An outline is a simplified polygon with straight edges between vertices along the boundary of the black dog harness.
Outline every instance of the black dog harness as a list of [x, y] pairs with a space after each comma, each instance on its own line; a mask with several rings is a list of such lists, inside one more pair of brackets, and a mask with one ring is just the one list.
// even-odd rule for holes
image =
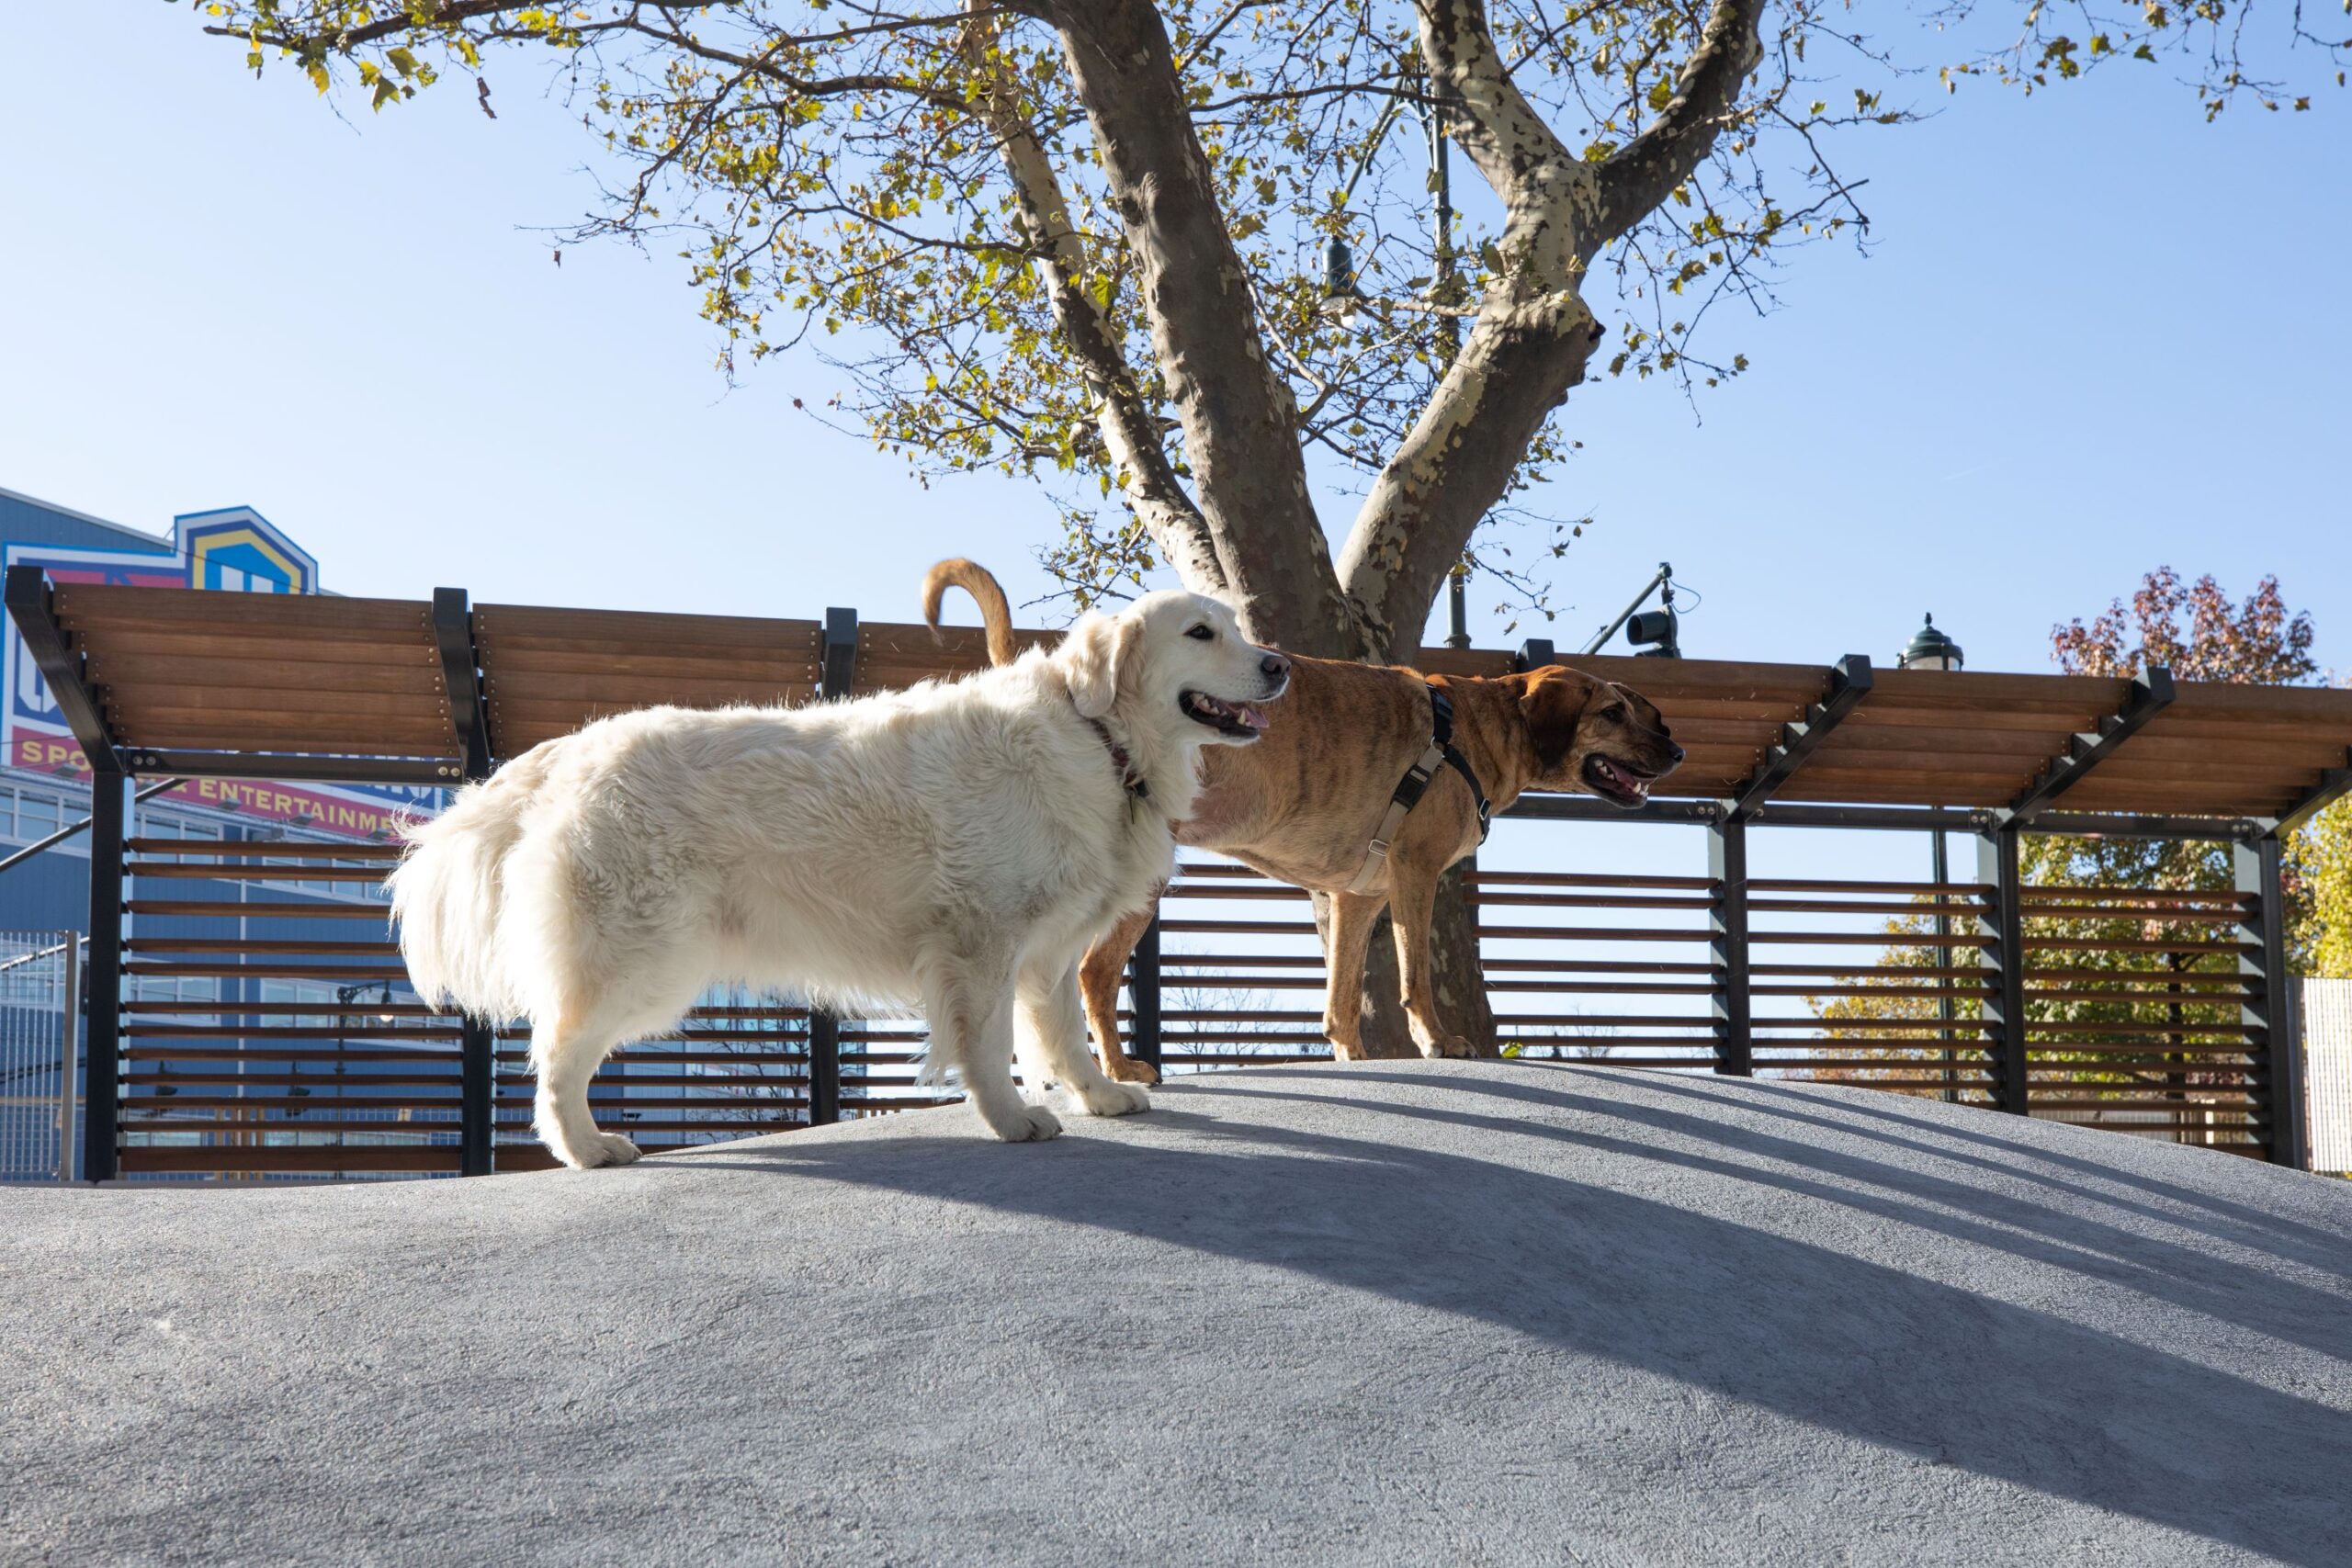
[[1450, 698], [1432, 682], [1428, 686], [1431, 705], [1432, 737], [1430, 745], [1402, 778], [1373, 838], [1364, 865], [1348, 887], [1351, 893], [1363, 894], [1372, 891], [1385, 866], [1395, 838], [1408, 815], [1422, 797], [1440, 767], [1452, 766], [1468, 785], [1476, 803], [1481, 845], [1490, 832], [1491, 805], [1475, 771], [1452, 742], [1453, 713]]

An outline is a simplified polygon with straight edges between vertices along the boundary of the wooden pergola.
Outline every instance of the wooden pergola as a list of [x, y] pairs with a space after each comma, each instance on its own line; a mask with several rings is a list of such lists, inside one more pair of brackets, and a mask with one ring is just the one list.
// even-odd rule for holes
[[[2301, 1110], [2293, 1031], [2278, 889], [2282, 836], [2352, 786], [2352, 691], [2177, 682], [2158, 669], [2137, 680], [1876, 669], [1860, 654], [1824, 666], [1556, 655], [1547, 642], [1510, 651], [1423, 649], [1418, 666], [1430, 673], [1490, 676], [1555, 661], [1634, 686], [1658, 705], [1689, 758], [1637, 813], [1580, 796], [1528, 797], [1513, 816], [1691, 823], [1709, 833], [1714, 1066], [1728, 1074], [1752, 1070], [1747, 834], [1751, 827], [1839, 827], [1963, 832], [1975, 842], [1981, 903], [1969, 941], [1981, 976], [1994, 1104], [2028, 1110], [2019, 834], [2029, 830], [2228, 842], [2236, 859], [2244, 1037], [2259, 1067], [2272, 1157], [2301, 1163]], [[128, 837], [134, 787], [168, 778], [456, 785], [602, 715], [650, 705], [792, 704], [879, 691], [982, 666], [979, 632], [862, 621], [849, 609], [793, 620], [470, 604], [463, 591], [439, 590], [431, 601], [278, 596], [50, 582], [39, 567], [12, 567], [6, 605], [94, 773], [87, 1151], [93, 1173], [113, 1175], [118, 1135], [127, 871], [163, 874]], [[461, 1038], [464, 1170], [491, 1168], [495, 1043], [488, 1027], [439, 1021]], [[825, 1082], [821, 1018], [810, 1023], [809, 1118], [837, 1114], [839, 1089]]]

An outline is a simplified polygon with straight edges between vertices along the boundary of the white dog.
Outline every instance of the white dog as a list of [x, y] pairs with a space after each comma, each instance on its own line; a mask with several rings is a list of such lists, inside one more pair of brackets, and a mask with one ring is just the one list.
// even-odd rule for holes
[[852, 1004], [920, 1001], [930, 1019], [927, 1081], [956, 1071], [988, 1128], [1010, 1142], [1055, 1136], [1059, 1122], [1020, 1099], [1010, 1072], [1016, 1046], [1030, 1087], [1060, 1082], [1091, 1115], [1146, 1110], [1142, 1090], [1104, 1077], [1088, 1050], [1074, 966], [1090, 942], [1147, 900], [1173, 863], [1170, 823], [1192, 809], [1202, 746], [1252, 742], [1266, 721], [1253, 705], [1283, 694], [1289, 661], [1245, 639], [1226, 605], [1191, 592], [1159, 592], [1111, 617], [1085, 617], [1057, 649], [959, 681], [851, 702], [787, 709], [649, 709], [605, 718], [516, 758], [434, 820], [408, 829], [409, 852], [390, 879], [402, 953], [420, 995], [482, 1017], [530, 1020], [537, 1134], [564, 1164], [582, 1168], [636, 1158], [630, 1140], [597, 1130], [586, 1097], [595, 1068], [623, 1041], [666, 1032], [712, 983], [800, 988]]

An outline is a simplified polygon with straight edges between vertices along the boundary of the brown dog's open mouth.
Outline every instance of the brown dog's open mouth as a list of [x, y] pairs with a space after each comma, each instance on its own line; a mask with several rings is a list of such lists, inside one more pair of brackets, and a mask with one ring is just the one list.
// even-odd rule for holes
[[1646, 802], [1649, 791], [1657, 775], [1644, 773], [1625, 764], [1595, 754], [1587, 760], [1581, 773], [1584, 784], [1597, 795], [1627, 808], [1637, 807]]
[[1227, 736], [1253, 740], [1267, 726], [1266, 716], [1261, 709], [1249, 703], [1229, 703], [1198, 691], [1185, 690], [1180, 696], [1180, 708], [1186, 716]]

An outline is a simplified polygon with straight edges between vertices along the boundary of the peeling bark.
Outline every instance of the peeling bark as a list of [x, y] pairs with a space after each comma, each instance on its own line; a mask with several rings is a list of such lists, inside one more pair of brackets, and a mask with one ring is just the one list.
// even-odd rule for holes
[[1341, 594], [1307, 486], [1295, 400], [1267, 351], [1245, 275], [1186, 105], [1164, 21], [1148, 0], [1073, 0], [1046, 6], [1057, 28], [1135, 256], [1158, 357], [1180, 421], [1200, 510], [1209, 520], [1224, 580], [1251, 636], [1313, 655], [1358, 658], [1364, 649], [1354, 618]]
[[[1099, 392], [1094, 421], [1117, 467], [1123, 494], [1148, 534], [1185, 582], [1197, 590], [1221, 593], [1232, 588], [1218, 553], [1214, 530], [1189, 496], [1160, 443], [1153, 412], [1141, 395], [1115, 324], [1088, 285], [1089, 259], [1086, 243], [1072, 222], [1058, 177], [1031, 123], [1018, 111], [1012, 92], [1001, 86], [982, 99], [982, 112], [999, 139], [1001, 155], [1038, 258], [1059, 334]], [[966, 0], [974, 18], [965, 30], [962, 48], [976, 70], [983, 69], [993, 24], [987, 0]]]

